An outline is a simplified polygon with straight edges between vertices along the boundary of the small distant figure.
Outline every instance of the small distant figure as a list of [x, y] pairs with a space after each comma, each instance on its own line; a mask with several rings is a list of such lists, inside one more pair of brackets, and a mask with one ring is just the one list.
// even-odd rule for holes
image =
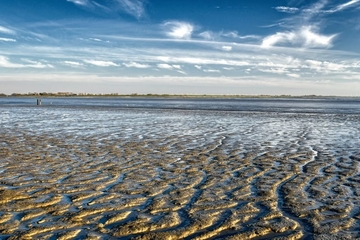
[[38, 106], [42, 105], [42, 100], [41, 99], [37, 99], [37, 104]]

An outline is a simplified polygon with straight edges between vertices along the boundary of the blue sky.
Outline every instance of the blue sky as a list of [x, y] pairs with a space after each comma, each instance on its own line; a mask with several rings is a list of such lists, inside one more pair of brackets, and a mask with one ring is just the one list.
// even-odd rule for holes
[[181, 94], [282, 94], [303, 95], [307, 94], [328, 95], [360, 95], [360, 0], [283, 0], [273, 1], [247, 0], [186, 0], [176, 1], [154, 0], [0, 0], [0, 93], [54, 92], [65, 91], [80, 93], [158, 93]]

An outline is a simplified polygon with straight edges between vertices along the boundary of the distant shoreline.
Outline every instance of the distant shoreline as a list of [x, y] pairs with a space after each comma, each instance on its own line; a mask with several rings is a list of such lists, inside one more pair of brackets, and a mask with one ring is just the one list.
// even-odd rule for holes
[[316, 99], [321, 99], [325, 98], [329, 99], [336, 98], [360, 98], [360, 96], [334, 96], [312, 95], [250, 95], [238, 94], [240, 95], [232, 94], [80, 94], [72, 93], [66, 94], [50, 93], [28, 94], [22, 94], [14, 93], [9, 95], [4, 94], [0, 94], [0, 98], [14, 98], [18, 97], [35, 98], [63, 98], [94, 98], [98, 97], [107, 98], [213, 98], [224, 99], [247, 98], [252, 98], [256, 99], [267, 98], [293, 98]]

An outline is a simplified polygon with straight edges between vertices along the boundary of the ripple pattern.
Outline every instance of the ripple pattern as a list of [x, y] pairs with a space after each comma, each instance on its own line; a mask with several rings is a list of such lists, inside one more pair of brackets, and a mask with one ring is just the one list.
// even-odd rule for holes
[[36, 108], [30, 109], [18, 107], [1, 109], [8, 112], [1, 117], [0, 144], [0, 238], [16, 239], [236, 239], [351, 239], [359, 237], [360, 162], [360, 117], [356, 115], [280, 114], [272, 113], [235, 113], [207, 111], [135, 110]]

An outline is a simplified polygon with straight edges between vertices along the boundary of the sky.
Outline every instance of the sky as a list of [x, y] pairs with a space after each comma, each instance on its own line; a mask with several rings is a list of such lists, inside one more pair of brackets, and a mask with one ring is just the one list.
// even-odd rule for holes
[[84, 0], [0, 0], [0, 93], [52, 92], [142, 94], [267, 94], [360, 96], [360, 0], [261, 0]]

